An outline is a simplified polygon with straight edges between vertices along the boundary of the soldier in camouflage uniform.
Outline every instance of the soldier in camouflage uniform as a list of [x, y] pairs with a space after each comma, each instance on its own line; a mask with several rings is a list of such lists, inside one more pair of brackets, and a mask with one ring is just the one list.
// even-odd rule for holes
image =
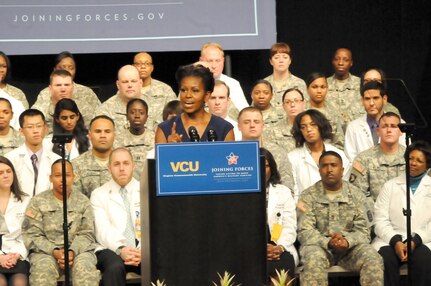
[[[61, 160], [57, 160], [52, 166], [50, 179], [53, 184], [53, 190], [48, 190], [33, 197], [27, 209], [22, 228], [24, 242], [29, 251], [30, 271], [30, 285], [35, 286], [57, 286], [57, 280], [66, 266], [64, 259], [64, 239], [62, 226], [63, 222], [62, 167]], [[68, 206], [69, 244], [69, 263], [71, 271], [72, 284], [82, 286], [99, 285], [100, 273], [96, 268], [96, 258], [94, 251], [96, 246], [94, 232], [94, 214], [89, 200], [78, 191], [72, 189], [74, 175], [71, 163], [66, 161], [66, 185]]]
[[74, 189], [80, 191], [89, 198], [93, 190], [110, 180], [110, 175], [108, 169], [107, 169], [109, 156], [112, 149], [115, 138], [115, 125], [111, 118], [104, 115], [94, 117], [90, 124], [89, 137], [93, 148], [91, 149], [72, 160], [75, 172], [77, 176], [74, 183]]
[[345, 130], [347, 123], [357, 118], [365, 113], [361, 103], [360, 88], [360, 78], [350, 74], [350, 69], [353, 64], [351, 51], [342, 47], [335, 52], [332, 62], [335, 72], [333, 76], [327, 78], [328, 90], [327, 101], [334, 104], [337, 112], [341, 114], [343, 125], [343, 130]]
[[[36, 101], [31, 108], [37, 109], [43, 112], [46, 118], [46, 121], [49, 128], [49, 133], [52, 133], [53, 117], [55, 105], [61, 98], [69, 98], [74, 100], [80, 111], [84, 120], [85, 125], [88, 126], [94, 114], [94, 110], [100, 106], [100, 101], [94, 92], [90, 88], [73, 82], [73, 76], [68, 71], [62, 70], [55, 70], [50, 77], [50, 85], [39, 93]], [[70, 77], [70, 86], [66, 88], [65, 87], [57, 88], [52, 84], [56, 77]]]
[[0, 51], [0, 89], [2, 90], [9, 95], [22, 103], [25, 109], [29, 109], [29, 105], [25, 95], [23, 91], [17, 87], [13, 86], [8, 83], [10, 79], [11, 71], [11, 64], [9, 59], [7, 55], [4, 53]]
[[105, 115], [113, 119], [117, 126], [117, 130], [126, 129], [128, 123], [126, 115], [126, 110], [127, 104], [132, 98], [141, 98], [142, 81], [139, 76], [139, 72], [135, 66], [129, 65], [124, 65], [118, 72], [118, 78], [116, 82], [118, 92], [107, 100], [98, 108], [96, 110], [94, 114], [96, 115]]
[[266, 142], [271, 142], [276, 144], [283, 148], [283, 150], [287, 153], [291, 151], [296, 148], [295, 144], [295, 140], [291, 132], [296, 115], [304, 111], [305, 103], [304, 99], [303, 94], [300, 90], [295, 88], [287, 89], [283, 96], [283, 108], [285, 112], [285, 117], [281, 120], [275, 124], [269, 129], [265, 129], [263, 135], [263, 140]]
[[272, 153], [276, 162], [280, 173], [281, 179], [281, 183], [287, 187], [292, 190], [294, 189], [294, 182], [292, 170], [292, 167], [287, 156], [287, 152], [278, 145], [274, 143], [270, 142], [264, 142], [262, 138], [262, 134], [264, 125], [262, 114], [260, 110], [254, 107], [245, 107], [240, 113], [238, 120], [238, 125], [239, 129], [242, 134], [242, 140], [258, 140], [260, 143], [260, 147], [263, 147]]
[[374, 202], [385, 182], [402, 174], [405, 172], [405, 162], [404, 157], [405, 147], [399, 144], [399, 139], [402, 134], [398, 127], [400, 120], [399, 116], [391, 111], [380, 116], [379, 125], [377, 130], [380, 138], [380, 143], [373, 147], [360, 153], [355, 159], [353, 163], [349, 180], [352, 184], [356, 186], [368, 197], [372, 197]]
[[383, 285], [384, 268], [382, 259], [370, 244], [370, 231], [363, 205], [365, 197], [361, 192], [347, 183], [342, 182], [343, 166], [342, 160], [338, 153], [331, 151], [327, 151], [322, 154], [319, 161], [319, 170], [322, 180], [302, 192], [298, 204], [299, 217], [298, 226], [298, 238], [301, 244], [300, 251], [304, 268], [300, 275], [301, 285], [307, 286], [311, 285], [316, 286], [328, 285], [327, 270], [331, 265], [339, 265], [347, 269], [360, 272], [360, 284], [369, 286], [378, 285]]
[[3, 155], [21, 146], [24, 142], [24, 137], [20, 136], [19, 132], [14, 129], [9, 125], [11, 120], [13, 116], [12, 109], [10, 102], [6, 99], [0, 97], [0, 117], [1, 121], [0, 122], [0, 155]]
[[129, 129], [127, 129], [116, 135], [116, 139], [114, 145], [115, 148], [120, 147], [125, 147], [129, 149], [132, 154], [135, 163], [134, 176], [137, 180], [140, 180], [141, 175], [144, 163], [146, 159], [148, 151], [154, 148], [155, 135], [152, 130], [148, 130], [145, 126], [148, 116], [148, 106], [144, 100], [140, 99], [132, 99], [127, 105], [127, 118], [130, 125]]
[[286, 90], [293, 88], [299, 89], [305, 96], [306, 92], [306, 87], [305, 82], [301, 78], [297, 77], [290, 73], [289, 69], [291, 62], [291, 50], [289, 46], [285, 43], [276, 43], [271, 46], [270, 52], [270, 56], [269, 61], [273, 69], [273, 73], [264, 79], [268, 81], [273, 86], [274, 94], [271, 103], [277, 110], [279, 112], [283, 112], [283, 102], [282, 97]]
[[148, 104], [149, 108], [148, 113], [147, 128], [154, 131], [158, 124], [162, 122], [162, 112], [165, 105], [169, 102], [178, 98], [170, 86], [158, 80], [152, 78], [151, 75], [154, 70], [154, 64], [151, 55], [145, 52], [140, 52], [134, 56], [134, 66], [138, 69], [143, 85], [141, 90], [142, 98]]
[[271, 85], [268, 81], [264, 80], [258, 80], [254, 85], [251, 92], [252, 106], [256, 107], [261, 111], [266, 128], [271, 129], [271, 127], [284, 118], [284, 110], [278, 110], [271, 104], [271, 100], [273, 96], [273, 90]]

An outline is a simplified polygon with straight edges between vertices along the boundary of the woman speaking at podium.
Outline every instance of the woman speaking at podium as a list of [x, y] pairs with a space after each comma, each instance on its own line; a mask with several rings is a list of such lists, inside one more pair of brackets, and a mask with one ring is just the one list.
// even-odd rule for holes
[[213, 91], [214, 87], [214, 80], [213, 75], [209, 69], [199, 64], [195, 65], [189, 65], [180, 67], [176, 73], [176, 77], [179, 87], [179, 95], [181, 104], [183, 109], [183, 113], [164, 122], [160, 123], [156, 131], [155, 140], [155, 144], [162, 143], [192, 142], [205, 141], [235, 141], [233, 127], [230, 123], [219, 117], [212, 115], [205, 110], [205, 103]]

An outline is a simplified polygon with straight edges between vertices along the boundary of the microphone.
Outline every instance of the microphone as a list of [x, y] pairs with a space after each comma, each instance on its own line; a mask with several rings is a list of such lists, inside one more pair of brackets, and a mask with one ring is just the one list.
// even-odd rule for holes
[[194, 126], [190, 126], [188, 129], [188, 132], [190, 139], [191, 142], [200, 142], [200, 137], [198, 133], [196, 128]]
[[208, 142], [213, 142], [217, 141], [217, 136], [216, 132], [214, 128], [210, 127], [207, 132], [207, 136]]

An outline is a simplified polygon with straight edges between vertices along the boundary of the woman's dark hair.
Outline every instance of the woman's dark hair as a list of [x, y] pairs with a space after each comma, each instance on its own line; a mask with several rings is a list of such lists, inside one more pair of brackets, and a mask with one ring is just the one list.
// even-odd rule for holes
[[9, 79], [10, 81], [11, 73], [11, 65], [10, 61], [8, 57], [4, 52], [0, 51], [0, 57], [1, 57], [5, 60], [7, 69], [5, 77], [2, 82], [4, 83], [8, 83]]
[[386, 74], [385, 73], [382, 69], [373, 67], [365, 70], [362, 74], [360, 80], [360, 86], [362, 87], [364, 84], [364, 80], [365, 74], [372, 70], [374, 70], [380, 74], [382, 80], [381, 84], [382, 83], [384, 89], [387, 90]]
[[0, 156], [0, 163], [2, 163], [10, 167], [12, 171], [13, 175], [13, 182], [11, 186], [11, 191], [14, 195], [19, 201], [22, 201], [23, 197], [28, 195], [22, 191], [20, 187], [18, 179], [13, 165], [11, 161], [5, 157], [4, 156]]
[[68, 51], [64, 51], [60, 53], [56, 56], [54, 63], [54, 69], [63, 59], [67, 58], [70, 58], [75, 62], [74, 56]]
[[273, 88], [270, 82], [266, 80], [262, 79], [261, 79], [259, 80], [258, 80], [255, 82], [254, 83], [251, 90], [253, 91], [254, 88], [259, 84], [263, 84], [267, 85], [270, 89], [271, 93], [273, 93]]
[[177, 71], [175, 76], [178, 84], [180, 86], [182, 80], [186, 77], [196, 77], [201, 78], [202, 82], [204, 86], [205, 92], [213, 92], [214, 88], [215, 81], [212, 72], [207, 68], [199, 64], [194, 65], [192, 64], [193, 65], [180, 66]]
[[[88, 131], [85, 126], [82, 114], [80, 112], [77, 105], [73, 100], [68, 98], [64, 98], [57, 102], [54, 112], [53, 119], [54, 117], [53, 128], [53, 134], [67, 133], [56, 120], [59, 119], [61, 111], [66, 110], [70, 111], [80, 116], [75, 127], [72, 133], [78, 145], [79, 154], [86, 152], [90, 147], [88, 136], [87, 138]], [[53, 151], [54, 152], [60, 155], [61, 151], [58, 144], [54, 144]]]
[[281, 182], [281, 177], [279, 172], [277, 168], [277, 164], [271, 152], [264, 148], [260, 148], [260, 154], [263, 155], [268, 162], [269, 164], [271, 175], [266, 186], [267, 188], [270, 184], [274, 185], [282, 183]]
[[424, 154], [426, 161], [426, 167], [427, 169], [431, 168], [431, 146], [428, 142], [421, 140], [419, 140], [415, 142], [408, 146], [405, 152], [404, 157], [406, 162], [409, 157], [410, 153], [415, 150], [422, 152]]
[[333, 135], [332, 134], [332, 128], [328, 120], [320, 111], [313, 109], [308, 110], [304, 111], [299, 114], [295, 117], [294, 123], [291, 131], [296, 143], [295, 142], [296, 147], [300, 147], [304, 145], [305, 139], [301, 131], [301, 120], [305, 115], [309, 115], [314, 123], [318, 126], [318, 128], [322, 141], [327, 140], [327, 139], [332, 140]]
[[148, 114], [148, 105], [143, 99], [139, 98], [133, 98], [135, 99], [131, 99], [127, 104], [126, 108], [126, 112], [127, 114], [132, 104], [134, 104], [136, 102], [140, 102], [144, 107], [147, 114]]
[[311, 83], [315, 81], [316, 79], [320, 78], [324, 78], [326, 82], [326, 75], [324, 73], [320, 72], [314, 72], [310, 74], [309, 74], [305, 81], [307, 88], [311, 85]]

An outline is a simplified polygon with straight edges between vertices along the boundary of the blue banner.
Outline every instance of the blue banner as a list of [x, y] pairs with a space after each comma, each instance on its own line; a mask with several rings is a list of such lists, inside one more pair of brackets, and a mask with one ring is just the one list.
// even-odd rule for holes
[[171, 144], [156, 144], [156, 187], [158, 196], [188, 195], [203, 194], [220, 194], [254, 192], [260, 192], [260, 174], [259, 145], [258, 141], [238, 141], [236, 142], [187, 143]]

